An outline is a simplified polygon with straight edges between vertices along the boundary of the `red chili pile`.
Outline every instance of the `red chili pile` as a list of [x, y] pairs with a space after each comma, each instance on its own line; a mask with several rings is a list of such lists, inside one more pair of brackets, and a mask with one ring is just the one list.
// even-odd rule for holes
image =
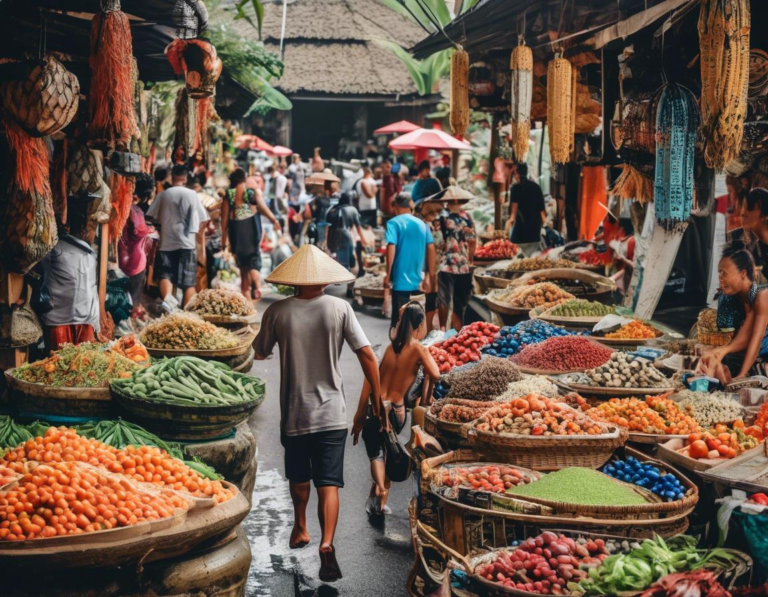
[[511, 361], [520, 366], [544, 370], [559, 371], [586, 370], [601, 366], [609, 360], [613, 352], [611, 349], [597, 343], [583, 336], [559, 336], [549, 338], [543, 342], [527, 346], [519, 354], [509, 357]]
[[454, 366], [460, 366], [475, 361], [479, 361], [481, 357], [480, 348], [492, 342], [499, 330], [498, 326], [484, 322], [476, 322], [461, 329], [458, 334], [440, 343], [434, 345], [429, 348], [431, 354], [438, 364], [441, 374], [449, 372]]
[[591, 265], [604, 265], [609, 264], [612, 260], [612, 255], [610, 251], [598, 252], [593, 249], [584, 252], [579, 255], [579, 260], [583, 263]]
[[509, 259], [518, 253], [519, 249], [517, 245], [506, 239], [496, 239], [485, 244], [477, 249], [474, 255], [476, 259], [487, 260], [500, 259]]

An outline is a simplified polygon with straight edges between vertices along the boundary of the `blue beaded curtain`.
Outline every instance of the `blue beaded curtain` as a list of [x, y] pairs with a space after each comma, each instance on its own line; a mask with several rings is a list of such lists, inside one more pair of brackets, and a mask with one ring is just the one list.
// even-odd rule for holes
[[668, 231], [679, 230], [689, 218], [693, 204], [694, 190], [694, 165], [695, 143], [700, 119], [697, 103], [690, 91], [674, 83], [670, 83], [664, 88], [657, 108], [654, 198], [657, 222]]

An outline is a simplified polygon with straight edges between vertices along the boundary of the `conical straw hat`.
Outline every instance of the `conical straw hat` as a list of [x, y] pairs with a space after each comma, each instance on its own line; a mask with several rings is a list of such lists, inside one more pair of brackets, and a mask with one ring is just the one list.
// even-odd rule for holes
[[473, 199], [474, 195], [460, 187], [453, 185], [437, 193], [424, 199], [424, 201], [437, 202], [453, 202], [466, 203]]
[[298, 251], [276, 268], [265, 280], [270, 283], [292, 286], [325, 285], [348, 283], [355, 281], [355, 276], [314, 245], [305, 244]]

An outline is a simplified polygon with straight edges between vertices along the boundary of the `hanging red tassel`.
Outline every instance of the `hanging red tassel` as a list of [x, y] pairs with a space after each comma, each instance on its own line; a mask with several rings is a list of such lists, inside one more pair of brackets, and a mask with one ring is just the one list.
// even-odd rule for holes
[[132, 38], [128, 17], [121, 11], [119, 1], [111, 0], [108, 8], [96, 14], [92, 20], [90, 54], [89, 62], [92, 72], [90, 94], [90, 113], [89, 138], [92, 145], [114, 149], [119, 146], [126, 146], [137, 130], [133, 105], [132, 60]]
[[199, 151], [203, 153], [204, 159], [206, 154], [208, 135], [208, 130], [210, 111], [210, 102], [209, 98], [197, 100], [198, 111], [197, 109], [196, 135], [195, 140], [195, 152]]
[[68, 177], [67, 165], [68, 153], [68, 138], [64, 138], [58, 151], [54, 151], [53, 174], [52, 178], [53, 182], [53, 208], [57, 219], [57, 223], [63, 224], [67, 222], [67, 199]]
[[12, 168], [5, 214], [6, 231], [2, 256], [9, 270], [18, 273], [26, 273], [53, 248], [58, 240], [49, 175], [49, 156], [45, 141], [40, 138], [34, 138], [27, 134], [10, 118], [4, 118], [4, 124], [12, 161]]
[[114, 243], [118, 241], [122, 235], [123, 229], [129, 217], [135, 188], [135, 181], [133, 178], [120, 175], [112, 172], [110, 178], [110, 188], [111, 194], [110, 199], [112, 208], [109, 223], [109, 234], [110, 242]]

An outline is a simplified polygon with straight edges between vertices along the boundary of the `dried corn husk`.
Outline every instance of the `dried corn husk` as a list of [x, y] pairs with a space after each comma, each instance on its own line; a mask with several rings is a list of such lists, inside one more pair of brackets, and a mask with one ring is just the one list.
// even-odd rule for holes
[[27, 134], [37, 137], [48, 136], [62, 129], [70, 123], [77, 113], [80, 87], [77, 77], [66, 69], [60, 62], [51, 56], [46, 56], [43, 60], [34, 62], [30, 65], [27, 75], [23, 80], [5, 81], [0, 88], [3, 110], [13, 118]]
[[522, 162], [526, 159], [529, 146], [531, 119], [531, 109], [533, 86], [533, 54], [530, 48], [522, 43], [513, 49], [510, 59], [511, 81], [510, 100], [510, 122], [511, 130], [510, 135], [511, 143], [515, 158], [518, 162]]
[[68, 195], [97, 195], [101, 192], [103, 181], [103, 169], [100, 157], [101, 153], [91, 149], [83, 143], [70, 150], [67, 163], [68, 182]]
[[12, 159], [12, 168], [5, 214], [6, 235], [3, 244], [2, 256], [9, 272], [26, 273], [55, 246], [58, 240], [49, 175], [49, 154], [44, 140], [30, 136], [10, 118], [5, 117], [6, 134]]
[[185, 76], [186, 89], [191, 98], [200, 99], [212, 96], [215, 91], [215, 85], [222, 71], [222, 64], [213, 45], [203, 40], [197, 39], [176, 39], [167, 46], [165, 52], [172, 67], [177, 74]]
[[450, 105], [450, 123], [453, 134], [462, 137], [466, 134], [470, 120], [469, 93], [469, 56], [460, 46], [453, 54], [451, 58], [451, 63], [450, 76], [451, 82]]
[[564, 58], [557, 56], [548, 64], [547, 75], [547, 122], [549, 135], [551, 158], [553, 163], [565, 163], [569, 161], [573, 143], [573, 77], [571, 64]]
[[704, 155], [707, 166], [721, 172], [728, 163], [738, 156], [742, 138], [744, 121], [746, 117], [749, 81], [750, 31], [750, 11], [749, 0], [702, 0], [698, 24], [700, 44], [702, 133], [704, 138]]
[[630, 200], [636, 200], [642, 202], [653, 201], [653, 180], [629, 164], [622, 165], [622, 172], [616, 180], [611, 190], [612, 194], [620, 198]]

